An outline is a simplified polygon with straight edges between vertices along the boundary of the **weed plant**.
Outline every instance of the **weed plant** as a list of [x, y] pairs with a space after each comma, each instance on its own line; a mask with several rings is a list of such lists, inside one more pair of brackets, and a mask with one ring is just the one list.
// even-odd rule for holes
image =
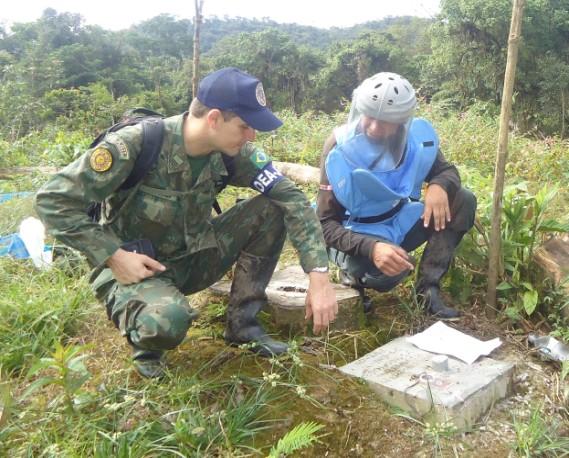
[[[523, 316], [531, 316], [540, 304], [546, 304], [547, 291], [543, 287], [539, 266], [535, 264], [533, 256], [536, 248], [545, 241], [548, 236], [557, 233], [565, 233], [569, 231], [569, 225], [565, 217], [561, 220], [547, 217], [552, 202], [558, 195], [559, 191], [557, 187], [544, 186], [535, 193], [531, 193], [526, 182], [505, 186], [503, 201], [503, 217], [501, 229], [501, 242], [500, 273], [502, 281], [498, 286], [500, 302], [507, 315], [515, 321]], [[492, 207], [491, 194], [479, 193], [478, 204], [478, 219], [480, 223], [479, 229], [473, 229], [464, 239], [457, 252], [457, 260], [449, 276], [450, 288], [453, 293], [463, 299], [472, 293], [472, 282], [484, 286], [488, 261], [488, 242]], [[467, 181], [473, 179], [474, 173], [466, 176]]]
[[[76, 413], [75, 406], [83, 401], [80, 398], [82, 386], [91, 376], [84, 363], [88, 355], [84, 353], [85, 347], [71, 344], [63, 346], [58, 341], [55, 346], [55, 350], [51, 356], [41, 358], [33, 365], [28, 373], [28, 377], [32, 377], [40, 371], [47, 369], [51, 371], [51, 374], [38, 378], [31, 383], [22, 396], [22, 401], [42, 387], [49, 385], [54, 385], [61, 388], [63, 401], [67, 414], [71, 415]], [[53, 405], [57, 403], [57, 397], [52, 401]]]
[[421, 427], [423, 436], [426, 442], [432, 445], [432, 456], [437, 457], [445, 456], [445, 450], [451, 441], [453, 437], [457, 436], [460, 432], [453, 422], [448, 420], [438, 420], [430, 422], [424, 421], [399, 410], [395, 408], [395, 415], [404, 419]]
[[264, 149], [276, 159], [282, 161], [304, 164], [319, 167], [322, 149], [324, 142], [330, 135], [334, 128], [344, 123], [347, 118], [345, 113], [330, 115], [310, 111], [298, 116], [290, 111], [283, 111], [278, 114], [285, 124], [275, 132], [259, 136], [259, 140]]
[[54, 348], [55, 344], [75, 335], [86, 314], [92, 313], [93, 298], [84, 275], [85, 269], [80, 268], [75, 271], [80, 277], [71, 277], [58, 261], [50, 270], [40, 271], [32, 266], [31, 261], [14, 260], [10, 258], [0, 258], [0, 315], [2, 319], [0, 326], [0, 346], [4, 349], [0, 354], [0, 366], [7, 372], [19, 372], [33, 363], [36, 358], [45, 356]]
[[6, 167], [25, 166], [29, 167], [36, 166], [62, 166], [66, 165], [85, 150], [95, 135], [77, 131], [68, 131], [55, 128], [47, 128], [43, 131], [39, 132], [33, 132], [11, 143], [4, 140], [0, 140], [0, 147], [4, 153], [0, 156], [0, 168]]
[[299, 424], [290, 431], [282, 438], [278, 442], [271, 450], [267, 458], [278, 458], [284, 455], [286, 456], [302, 448], [309, 446], [318, 439], [317, 438], [316, 433], [324, 427], [314, 422], [313, 422]]
[[0, 236], [6, 236], [13, 233], [17, 233], [22, 220], [34, 214], [32, 207], [32, 198], [19, 198], [17, 197], [0, 204]]
[[515, 431], [516, 439], [512, 446], [514, 450], [519, 456], [530, 457], [538, 456], [547, 457], [560, 457], [569, 456], [569, 439], [566, 433], [566, 426], [561, 425], [553, 419], [547, 418], [544, 413], [542, 405], [536, 405], [531, 408], [528, 419], [523, 418], [519, 413], [514, 415], [513, 420], [513, 426]]

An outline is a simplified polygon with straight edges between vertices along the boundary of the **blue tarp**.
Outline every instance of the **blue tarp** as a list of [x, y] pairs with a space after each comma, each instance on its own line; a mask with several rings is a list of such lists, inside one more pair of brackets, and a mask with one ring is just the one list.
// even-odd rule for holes
[[14, 258], [21, 259], [30, 258], [29, 254], [22, 240], [18, 234], [11, 234], [7, 236], [0, 237], [0, 256], [13, 256]]
[[33, 192], [14, 192], [12, 193], [0, 193], [0, 203], [10, 200], [14, 198], [19, 198], [28, 197], [34, 194]]

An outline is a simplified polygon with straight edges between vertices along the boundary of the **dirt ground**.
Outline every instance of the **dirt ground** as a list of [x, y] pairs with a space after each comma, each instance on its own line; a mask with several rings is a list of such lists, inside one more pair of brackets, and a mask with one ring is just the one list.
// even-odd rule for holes
[[[500, 337], [503, 343], [490, 357], [515, 363], [513, 390], [510, 396], [494, 405], [471, 431], [447, 433], [444, 429], [439, 431], [398, 415], [381, 401], [364, 383], [349, 379], [334, 368], [355, 356], [342, 351], [342, 358], [336, 358], [325, 351], [325, 343], [320, 338], [303, 338], [301, 342], [302, 359], [311, 370], [303, 371], [302, 378], [307, 387], [307, 394], [320, 404], [292, 401], [276, 406], [271, 414], [278, 422], [255, 443], [256, 447], [274, 444], [291, 426], [303, 421], [312, 420], [324, 425], [323, 436], [317, 445], [294, 456], [319, 457], [425, 457], [434, 456], [497, 457], [518, 456], [511, 450], [517, 439], [513, 423], [514, 415], [527, 423], [533, 408], [539, 407], [543, 418], [565, 423], [560, 433], [569, 436], [569, 384], [559, 380], [559, 367], [553, 363], [541, 361], [528, 346], [526, 334], [518, 334], [486, 318], [481, 304], [475, 304], [460, 320], [450, 323], [454, 327], [482, 340]], [[222, 376], [238, 373], [260, 372], [266, 363], [260, 358], [249, 356], [243, 357], [244, 350], [228, 348], [215, 332], [202, 333], [200, 329], [192, 327], [186, 341], [177, 349], [169, 353], [168, 360], [171, 367], [181, 367], [189, 374], [205, 362], [217, 358], [216, 363], [208, 370], [217, 372]], [[91, 370], [93, 374], [112, 373], [119, 379], [127, 374], [137, 380], [130, 365], [127, 345], [107, 320], [102, 309], [100, 319], [88, 325], [90, 332], [80, 343], [94, 343], [90, 361], [98, 367]], [[367, 318], [367, 324], [381, 334], [381, 329], [390, 329], [384, 340], [411, 332], [418, 332], [435, 322], [422, 316], [409, 318], [397, 304], [397, 299], [389, 294], [374, 297], [375, 309]], [[350, 333], [337, 333], [329, 336], [329, 342], [352, 341]], [[361, 346], [358, 352], [360, 356], [374, 348]], [[207, 304], [208, 295], [200, 297], [198, 303]], [[96, 374], [91, 383], [98, 383]]]
[[[543, 419], [560, 421], [564, 425], [559, 432], [562, 436], [569, 437], [569, 384], [559, 380], [559, 366], [554, 363], [541, 361], [533, 350], [528, 348], [526, 334], [518, 335], [487, 319], [481, 306], [474, 306], [460, 320], [447, 324], [484, 341], [498, 336], [503, 342], [502, 346], [493, 352], [491, 357], [498, 360], [513, 362], [515, 367], [512, 393], [492, 407], [471, 431], [454, 433], [447, 438], [444, 430], [437, 436], [436, 432], [398, 416], [362, 385], [352, 391], [351, 382], [344, 379], [328, 391], [329, 398], [324, 402], [334, 411], [328, 414], [327, 424], [335, 428], [328, 441], [303, 456], [366, 456], [404, 457], [411, 456], [453, 456], [496, 457], [517, 456], [512, 450], [512, 445], [516, 443], [516, 434], [513, 425], [513, 414], [523, 422], [528, 422], [532, 409], [539, 408]], [[378, 305], [368, 320], [396, 323], [403, 318], [398, 306]], [[423, 319], [415, 325], [414, 332], [418, 332], [432, 324], [433, 320]]]

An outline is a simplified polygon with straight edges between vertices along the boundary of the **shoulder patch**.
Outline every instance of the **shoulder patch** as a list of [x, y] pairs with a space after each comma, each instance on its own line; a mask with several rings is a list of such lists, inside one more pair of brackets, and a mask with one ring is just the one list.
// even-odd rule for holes
[[261, 150], [256, 150], [250, 157], [251, 162], [259, 169], [262, 169], [263, 167], [271, 162], [271, 157]]
[[91, 154], [89, 161], [92, 169], [97, 172], [103, 172], [107, 171], [111, 168], [113, 161], [112, 155], [109, 150], [102, 147], [97, 147]]
[[123, 159], [129, 159], [129, 152], [128, 147], [125, 142], [120, 136], [113, 132], [108, 134], [105, 140], [110, 143], [114, 144], [116, 146], [122, 160]]

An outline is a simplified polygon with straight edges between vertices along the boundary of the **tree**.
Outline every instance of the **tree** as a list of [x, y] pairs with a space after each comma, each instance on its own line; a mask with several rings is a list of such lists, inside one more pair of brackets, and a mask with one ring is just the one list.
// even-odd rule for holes
[[542, 68], [541, 77], [536, 86], [539, 88], [539, 96], [537, 100], [539, 111], [545, 118], [542, 122], [549, 131], [554, 130], [560, 133], [561, 138], [564, 138], [566, 133], [566, 120], [569, 115], [569, 62], [563, 62], [558, 56], [548, 54], [537, 60], [537, 67]]
[[319, 74], [317, 82], [317, 91], [320, 97], [316, 101], [316, 107], [328, 112], [335, 111], [342, 108], [345, 101], [350, 100], [352, 92], [364, 79], [380, 71], [391, 71], [405, 74], [405, 69], [409, 67], [409, 59], [391, 40], [391, 38], [383, 34], [368, 32], [361, 35], [356, 41], [338, 43], [331, 47], [327, 54], [327, 61], [325, 66]]
[[118, 34], [123, 40], [125, 45], [131, 47], [142, 55], [150, 55], [158, 57], [169, 56], [181, 61], [192, 56], [193, 30], [193, 22], [187, 19], [178, 20], [171, 15], [166, 14], [162, 14], [157, 16], [132, 27], [126, 31], [118, 32]]
[[320, 55], [306, 47], [300, 47], [293, 43], [287, 34], [272, 29], [262, 32], [247, 34], [242, 34], [236, 39], [232, 37], [220, 41], [210, 53], [210, 62], [214, 68], [233, 66], [240, 68], [254, 75], [261, 80], [274, 109], [290, 108], [298, 112], [307, 104], [306, 95], [315, 75], [322, 66]]
[[[441, 13], [431, 32], [433, 55], [423, 69], [422, 77], [430, 91], [438, 97], [454, 101], [457, 106], [463, 108], [477, 100], [489, 101], [498, 104], [502, 96], [502, 84], [506, 63], [506, 48], [511, 4], [511, 0], [442, 0]], [[524, 43], [519, 56], [518, 75], [515, 88], [516, 100], [514, 106], [513, 118], [521, 129], [526, 130], [536, 126], [549, 132], [562, 130], [564, 117], [559, 115], [562, 110], [558, 105], [563, 102], [562, 81], [555, 89], [545, 82], [544, 76], [558, 78], [554, 76], [556, 70], [562, 70], [569, 61], [569, 0], [527, 0], [523, 25], [524, 33]], [[541, 112], [544, 100], [551, 99], [552, 91], [557, 93], [558, 100], [553, 114], [549, 108], [546, 113]]]

